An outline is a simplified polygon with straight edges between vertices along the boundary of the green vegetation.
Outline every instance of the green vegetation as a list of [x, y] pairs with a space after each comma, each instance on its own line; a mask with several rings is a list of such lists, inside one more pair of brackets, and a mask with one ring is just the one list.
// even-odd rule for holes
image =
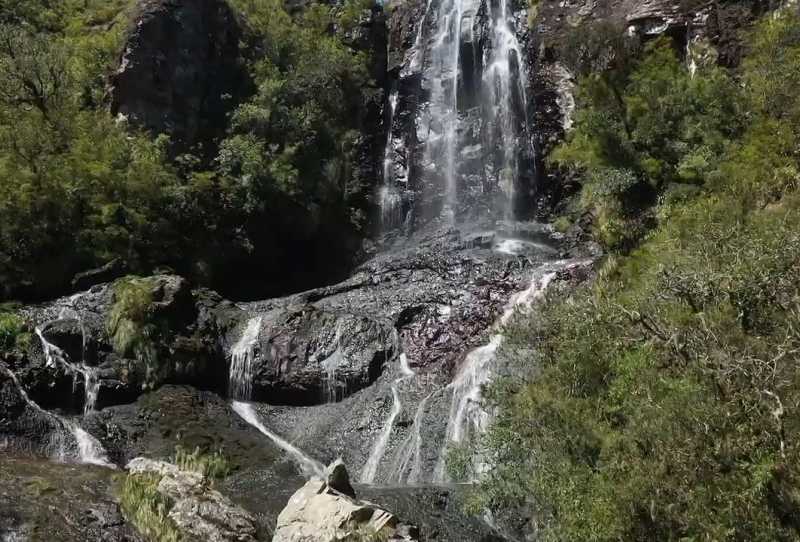
[[[180, 542], [183, 538], [168, 514], [174, 503], [157, 490], [162, 477], [157, 474], [129, 474], [124, 476], [118, 491], [121, 508], [126, 517], [142, 535], [153, 542]], [[224, 479], [231, 471], [230, 465], [220, 451], [209, 454], [202, 453], [198, 447], [191, 453], [177, 445], [173, 461], [181, 470], [197, 472], [203, 475], [205, 482], [212, 483], [216, 479]]]
[[666, 42], [658, 41], [582, 79], [575, 131], [554, 156], [564, 166], [582, 169], [586, 180], [576, 208], [596, 211], [596, 237], [610, 249], [595, 281], [565, 295], [550, 295], [535, 315], [521, 316], [510, 324], [501, 355], [518, 376], [500, 379], [486, 391], [489, 402], [499, 408], [499, 416], [479, 449], [492, 468], [478, 492], [478, 507], [521, 507], [539, 525], [542, 540], [616, 541], [621, 540], [797, 540], [800, 536], [800, 415], [800, 227], [800, 98], [795, 91], [800, 75], [800, 20], [792, 14], [763, 20], [751, 35], [749, 55], [737, 72], [727, 73], [708, 65], [691, 77]]
[[17, 314], [12, 312], [4, 312], [0, 309], [0, 352], [8, 351], [16, 347], [25, 348], [30, 340], [30, 333], [25, 332], [25, 327], [23, 319]]
[[114, 285], [114, 303], [110, 310], [107, 325], [108, 332], [111, 337], [114, 348], [121, 356], [136, 356], [142, 354], [151, 347], [152, 342], [151, 337], [154, 333], [153, 314], [153, 295], [154, 283], [152, 279], [146, 278], [129, 277], [118, 280]]
[[314, 225], [325, 220], [353, 232], [364, 226], [367, 201], [366, 181], [354, 175], [356, 132], [362, 124], [370, 89], [366, 55], [354, 53], [331, 28], [354, 26], [365, 0], [351, 0], [335, 11], [322, 4], [312, 6], [302, 16], [290, 17], [280, 1], [231, 0], [231, 4], [245, 15], [257, 46], [247, 60], [257, 92], [234, 112], [228, 136], [220, 144], [219, 156], [211, 164], [189, 154], [172, 157], [166, 135], [153, 139], [116, 122], [107, 111], [107, 77], [114, 71], [135, 2], [131, 0], [0, 0], [0, 298], [50, 296], [61, 291], [75, 272], [102, 265], [116, 258], [124, 260], [132, 272], [146, 274], [161, 264], [206, 280], [233, 255], [249, 254], [276, 237], [267, 219], [300, 209]]
[[193, 452], [189, 452], [181, 446], [177, 446], [173, 460], [176, 465], [183, 470], [197, 472], [203, 475], [207, 480], [222, 479], [231, 474], [233, 467], [220, 450], [212, 453], [202, 453], [198, 446]]
[[180, 542], [182, 538], [177, 528], [168, 515], [172, 503], [158, 492], [158, 487], [161, 477], [155, 474], [127, 474], [124, 479], [119, 493], [120, 505], [123, 513], [142, 535], [152, 542]]

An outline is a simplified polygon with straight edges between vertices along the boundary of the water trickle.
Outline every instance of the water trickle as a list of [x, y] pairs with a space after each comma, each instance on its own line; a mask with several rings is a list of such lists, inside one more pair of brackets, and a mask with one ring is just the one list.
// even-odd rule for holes
[[[434, 480], [438, 482], [448, 481], [445, 466], [446, 455], [450, 445], [464, 443], [470, 436], [481, 434], [486, 430], [491, 418], [490, 414], [484, 410], [481, 404], [481, 390], [490, 380], [497, 351], [503, 340], [503, 334], [499, 332], [492, 336], [488, 344], [475, 349], [467, 354], [456, 377], [446, 388], [452, 391], [451, 409], [449, 414], [445, 441], [442, 447], [434, 473]], [[551, 272], [541, 276], [537, 276], [526, 290], [514, 296], [507, 305], [498, 322], [498, 327], [505, 325], [517, 310], [530, 304], [542, 294], [557, 273]], [[483, 466], [478, 460], [475, 471], [480, 474]]]
[[[53, 430], [51, 434], [51, 443], [52, 457], [60, 461], [65, 462], [74, 457], [81, 463], [90, 464], [111, 468], [116, 468], [109, 460], [106, 452], [98, 440], [82, 428], [74, 421], [45, 410], [32, 400], [22, 386], [14, 372], [4, 366], [3, 371], [9, 376], [23, 399], [28, 406], [48, 419]], [[72, 437], [72, 443], [66, 434]]]
[[420, 482], [421, 466], [422, 434], [421, 433], [422, 424], [426, 413], [427, 404], [434, 395], [438, 394], [440, 390], [436, 390], [423, 398], [418, 407], [413, 421], [412, 432], [408, 435], [398, 451], [397, 459], [395, 465], [393, 479], [399, 483], [403, 483], [403, 478], [410, 467], [411, 469], [405, 483], [412, 484]]
[[231, 362], [229, 372], [229, 394], [232, 398], [245, 400], [249, 400], [252, 394], [253, 364], [262, 323], [262, 317], [253, 317], [248, 322], [240, 338], [231, 350]]
[[[77, 375], [83, 376], [84, 390], [84, 414], [89, 413], [95, 409], [100, 388], [100, 381], [97, 368], [86, 365], [84, 361], [79, 364], [72, 363], [69, 359], [69, 356], [61, 349], [47, 340], [44, 335], [41, 327], [35, 327], [35, 333], [40, 341], [45, 357], [45, 362], [47, 367], [55, 368], [58, 365], [62, 365], [73, 378], [73, 392], [77, 382]], [[85, 332], [84, 334], [84, 352], [85, 350]]]
[[267, 428], [260, 420], [257, 413], [251, 404], [238, 401], [232, 402], [232, 409], [246, 422], [255, 428], [270, 439], [280, 448], [287, 452], [306, 477], [315, 477], [324, 478], [325, 466], [321, 463], [315, 460], [296, 447]]
[[399, 394], [398, 387], [403, 381], [413, 378], [416, 374], [410, 367], [405, 353], [399, 355], [400, 369], [400, 376], [393, 381], [391, 385], [392, 401], [392, 408], [388, 417], [384, 424], [380, 434], [373, 447], [367, 461], [362, 470], [360, 479], [361, 483], [370, 484], [374, 482], [380, 463], [383, 458], [397, 418], [402, 411], [402, 405]]

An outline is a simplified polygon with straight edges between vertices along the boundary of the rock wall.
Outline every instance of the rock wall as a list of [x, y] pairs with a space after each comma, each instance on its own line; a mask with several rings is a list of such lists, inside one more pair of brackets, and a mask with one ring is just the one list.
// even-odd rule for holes
[[222, 0], [141, 0], [121, 57], [119, 68], [112, 78], [110, 91], [112, 112], [126, 119], [133, 125], [157, 134], [169, 134], [175, 153], [191, 150], [208, 159], [215, 155], [215, 142], [225, 131], [227, 115], [252, 89], [240, 48], [244, 35], [242, 25], [228, 4]]
[[[517, 216], [533, 214], [546, 217], [579, 187], [574, 180], [547, 166], [545, 158], [563, 138], [570, 126], [574, 103], [573, 90], [576, 82], [560, 57], [560, 47], [574, 30], [585, 23], [609, 22], [645, 41], [660, 35], [669, 35], [689, 65], [701, 66], [709, 61], [735, 67], [742, 55], [742, 31], [760, 14], [784, 4], [776, 1], [743, 0], [723, 3], [675, 0], [567, 0], [531, 2], [532, 7], [523, 1], [511, 2], [516, 38], [524, 52], [524, 65], [521, 73], [526, 75], [527, 119], [531, 126], [529, 135], [535, 156], [530, 173], [520, 170]], [[391, 127], [393, 136], [388, 147], [394, 166], [390, 174], [402, 193], [402, 213], [426, 214], [425, 209], [436, 196], [425, 183], [419, 184], [420, 169], [427, 167], [421, 154], [420, 111], [427, 107], [431, 89], [425, 85], [429, 78], [426, 51], [420, 52], [420, 42], [427, 40], [431, 6], [423, 0], [409, 0], [392, 6], [389, 18], [389, 62], [390, 84], [399, 93]], [[465, 2], [462, 29], [470, 25], [474, 38], [462, 44], [462, 57], [482, 59], [493, 45], [487, 39], [487, 15], [499, 3], [484, 1], [475, 3]], [[473, 183], [479, 174], [461, 181], [474, 196], [465, 203], [481, 209], [487, 206], [493, 189]], [[482, 126], [469, 106], [469, 97], [464, 97], [463, 132], [480, 133]], [[475, 152], [461, 157], [467, 161], [473, 158], [484, 164], [490, 161], [489, 149], [480, 149], [478, 139], [466, 146]]]

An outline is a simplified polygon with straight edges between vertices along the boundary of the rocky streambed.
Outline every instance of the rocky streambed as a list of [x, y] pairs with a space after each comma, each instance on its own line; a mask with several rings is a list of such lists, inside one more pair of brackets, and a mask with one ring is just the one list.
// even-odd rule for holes
[[[499, 536], [480, 518], [463, 516], [458, 486], [451, 486], [441, 463], [449, 442], [463, 442], [487, 422], [480, 405], [479, 387], [489, 379], [500, 317], [532, 301], [547, 282], [581, 273], [579, 250], [567, 248], [549, 229], [535, 224], [497, 224], [428, 230], [383, 249], [342, 283], [278, 299], [234, 303], [171, 274], [117, 281], [46, 304], [20, 308], [29, 339], [3, 354], [0, 375], [0, 440], [4, 469], [20, 461], [62, 469], [113, 471], [78, 465], [89, 461], [119, 467], [140, 456], [163, 460], [173, 455], [177, 447], [221, 452], [232, 465], [232, 472], [218, 489], [253, 514], [264, 532], [270, 532], [291, 495], [312, 475], [307, 465], [326, 465], [340, 457], [350, 469], [355, 487], [376, 503], [396, 507], [405, 520], [419, 525], [422, 539], [457, 540], [489, 540]], [[146, 347], [120, 348], [117, 322], [147, 326]], [[25, 501], [5, 503], [16, 533], [28, 525]], [[129, 300], [131, 280], [144, 301]], [[113, 508], [114, 500], [107, 492], [101, 500]], [[128, 531], [122, 529], [110, 539], [123, 540]], [[244, 416], [239, 405], [246, 405], [251, 417]]]

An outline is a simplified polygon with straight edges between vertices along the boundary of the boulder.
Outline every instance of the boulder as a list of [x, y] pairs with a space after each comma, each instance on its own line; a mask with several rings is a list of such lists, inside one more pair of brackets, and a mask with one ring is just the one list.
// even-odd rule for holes
[[[252, 398], [274, 404], [311, 405], [336, 401], [370, 385], [382, 374], [384, 364], [394, 356], [396, 347], [395, 331], [390, 322], [350, 313], [322, 310], [311, 304], [298, 307], [290, 307], [248, 316], [249, 320], [260, 319], [259, 341], [252, 343], [250, 352], [239, 352], [253, 357]], [[243, 323], [231, 342], [235, 351], [240, 351], [246, 338], [248, 323]]]
[[192, 471], [186, 471], [171, 463], [139, 457], [131, 461], [127, 467], [131, 474], [153, 473], [161, 477], [157, 491], [173, 503], [168, 514], [186, 539], [213, 542], [256, 542], [257, 524], [253, 516], [211, 487], [202, 474]]
[[[377, 539], [391, 541], [405, 541], [412, 542], [418, 540], [416, 528], [404, 524], [393, 514], [369, 502], [357, 500], [336, 490], [325, 481], [313, 478], [291, 497], [286, 507], [279, 516], [273, 542], [333, 542]], [[338, 471], [341, 477], [344, 465], [334, 464], [334, 471]]]
[[244, 36], [242, 25], [228, 3], [223, 0], [139, 0], [138, 12], [126, 41], [118, 70], [111, 79], [111, 111], [135, 126], [157, 134], [169, 134], [175, 152], [200, 149], [206, 158], [212, 158], [216, 149], [216, 141], [225, 131], [228, 114], [252, 88], [240, 49]]

